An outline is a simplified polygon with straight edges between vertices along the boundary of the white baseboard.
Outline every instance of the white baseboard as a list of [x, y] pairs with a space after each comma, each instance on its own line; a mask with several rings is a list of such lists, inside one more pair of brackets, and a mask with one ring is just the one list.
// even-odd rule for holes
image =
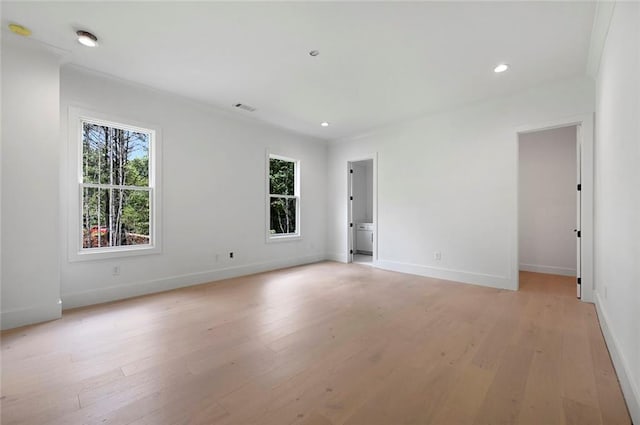
[[595, 303], [601, 328], [619, 380], [633, 423], [640, 424], [640, 393], [638, 383], [634, 381], [634, 376], [629, 367], [628, 359], [620, 349], [620, 345], [613, 328], [610, 325], [609, 317], [599, 293], [595, 293]]
[[381, 260], [377, 260], [374, 264], [374, 266], [382, 269], [441, 279], [502, 289], [517, 290], [517, 288], [515, 280], [505, 276], [485, 274], [429, 266]]
[[61, 305], [58, 299], [50, 302], [50, 303], [2, 312], [0, 317], [1, 329], [5, 330], [23, 326], [58, 319], [61, 317]]
[[524, 271], [540, 273], [560, 275], [567, 276], [576, 276], [576, 268], [568, 268], [562, 267], [541, 265], [527, 264], [519, 264], [519, 270]]
[[263, 262], [187, 274], [141, 282], [67, 294], [63, 294], [63, 309], [67, 309], [108, 302], [190, 286], [215, 281], [289, 267], [323, 261], [327, 258], [323, 255], [314, 255], [312, 256], [298, 257], [287, 259]]

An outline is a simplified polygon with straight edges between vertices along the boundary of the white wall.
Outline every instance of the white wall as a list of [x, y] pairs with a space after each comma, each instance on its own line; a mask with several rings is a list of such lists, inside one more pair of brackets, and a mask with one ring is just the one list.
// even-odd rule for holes
[[[344, 171], [348, 160], [378, 154], [378, 266], [390, 269], [484, 285], [515, 289], [517, 280], [517, 264], [515, 240], [517, 221], [517, 127], [594, 112], [593, 82], [585, 78], [560, 82], [533, 89], [515, 96], [497, 99], [387, 127], [363, 136], [331, 143], [329, 150], [329, 229], [328, 250], [330, 257], [340, 261], [347, 261], [346, 186]], [[435, 250], [443, 253], [440, 262], [434, 259]]]
[[60, 317], [60, 291], [58, 249], [59, 236], [58, 219], [58, 186], [59, 94], [59, 68], [57, 56], [39, 46], [13, 39], [12, 35], [3, 36], [2, 49], [2, 220], [1, 229], [2, 247], [2, 329]]
[[595, 150], [596, 167], [595, 230], [596, 234], [595, 265], [596, 299], [600, 320], [634, 423], [640, 423], [640, 168], [640, 10], [640, 4], [634, 2], [624, 3], [618, 2], [615, 6], [600, 65], [597, 81], [596, 141]]
[[[295, 134], [164, 93], [92, 74], [70, 67], [63, 67], [61, 74], [61, 149], [64, 155], [69, 139], [66, 131], [68, 108], [73, 106], [109, 114], [121, 119], [158, 125], [162, 132], [163, 158], [161, 163], [163, 207], [162, 254], [96, 261], [69, 262], [67, 258], [67, 239], [63, 239], [58, 249], [63, 253], [61, 276], [63, 308], [67, 308], [270, 269], [324, 259], [326, 226], [326, 142]], [[266, 243], [265, 190], [267, 148], [271, 152], [300, 160], [301, 180], [301, 240], [273, 243]], [[68, 208], [74, 206], [73, 189], [62, 189], [62, 215], [66, 216]], [[66, 182], [73, 181], [68, 165], [64, 163], [62, 177]], [[113, 266], [120, 266], [120, 276], [112, 276]], [[230, 261], [227, 254], [234, 251], [235, 259]]]
[[354, 223], [363, 222], [372, 222], [373, 218], [373, 160], [353, 162], [353, 192], [354, 196], [353, 207], [353, 219]]
[[576, 146], [576, 126], [520, 134], [519, 139], [519, 256], [520, 270], [571, 276], [576, 276], [577, 251], [576, 244], [576, 235], [573, 231], [577, 226], [577, 211], [576, 188], [577, 181]]

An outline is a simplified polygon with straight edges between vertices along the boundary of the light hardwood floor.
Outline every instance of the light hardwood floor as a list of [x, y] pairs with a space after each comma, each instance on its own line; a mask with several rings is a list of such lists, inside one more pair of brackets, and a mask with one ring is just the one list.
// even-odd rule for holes
[[166, 424], [297, 424], [301, 425], [490, 424], [631, 424], [593, 307], [575, 300], [573, 279], [522, 272], [520, 292], [511, 292], [384, 271], [370, 267], [329, 262], [271, 272], [66, 312], [61, 320], [2, 333], [2, 424], [56, 425], [95, 424], [161, 425]]

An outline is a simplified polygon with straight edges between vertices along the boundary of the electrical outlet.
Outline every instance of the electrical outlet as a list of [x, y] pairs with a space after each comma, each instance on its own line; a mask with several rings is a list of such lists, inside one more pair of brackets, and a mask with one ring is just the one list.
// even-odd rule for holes
[[442, 255], [440, 251], [435, 251], [434, 254], [434, 260], [439, 261], [442, 259]]
[[120, 274], [120, 266], [118, 265], [114, 266], [113, 265], [112, 271], [112, 275], [115, 276], [119, 276]]
[[234, 258], [234, 252], [229, 252], [229, 258], [232, 259]]

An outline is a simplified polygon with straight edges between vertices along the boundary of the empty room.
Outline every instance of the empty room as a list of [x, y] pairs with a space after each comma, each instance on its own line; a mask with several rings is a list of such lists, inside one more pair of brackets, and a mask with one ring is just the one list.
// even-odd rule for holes
[[640, 3], [632, 1], [271, 2], [5, 1], [1, 2], [0, 421], [3, 425], [211, 425], [503, 425], [640, 425]]

